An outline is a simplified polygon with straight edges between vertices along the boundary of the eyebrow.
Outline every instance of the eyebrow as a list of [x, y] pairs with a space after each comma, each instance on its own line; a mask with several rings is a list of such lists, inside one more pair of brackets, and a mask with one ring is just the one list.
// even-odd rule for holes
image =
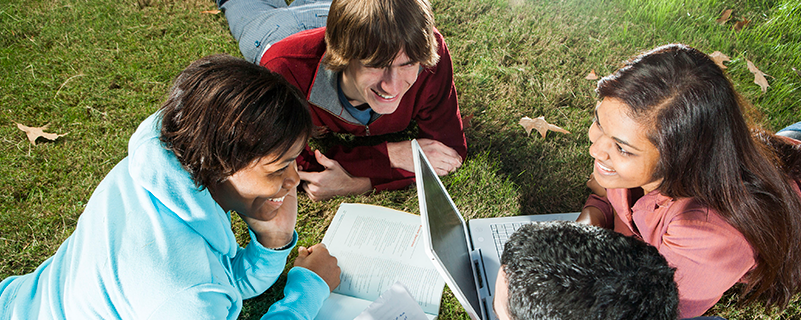
[[[616, 141], [618, 143], [629, 147], [637, 151], [642, 151], [642, 150], [638, 148], [624, 140], [617, 137], [612, 137], [612, 139]], [[603, 131], [603, 127], [601, 126], [597, 110], [597, 107], [595, 111], [594, 110], [595, 116], [595, 122], [598, 127], [602, 131]]]
[[400, 66], [405, 66], [412, 65], [418, 62], [414, 61], [410, 61], [412, 60], [408, 61], [399, 65]]

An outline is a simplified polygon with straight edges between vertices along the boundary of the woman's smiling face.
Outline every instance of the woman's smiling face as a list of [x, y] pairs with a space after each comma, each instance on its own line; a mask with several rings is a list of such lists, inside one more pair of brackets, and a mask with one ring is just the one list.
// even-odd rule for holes
[[280, 160], [277, 155], [268, 155], [257, 160], [251, 165], [236, 172], [223, 182], [211, 189], [214, 198], [225, 211], [235, 211], [239, 214], [258, 220], [265, 221], [271, 220], [277, 214], [277, 209], [283, 205], [284, 199], [300, 182], [295, 160], [306, 145], [303, 141], [298, 141]]
[[595, 109], [595, 119], [589, 130], [589, 137], [592, 143], [589, 150], [591, 155], [594, 159], [593, 175], [598, 183], [605, 188], [629, 188], [642, 187], [646, 193], [656, 189], [662, 180], [652, 180], [659, 158], [659, 152], [653, 144], [647, 139], [646, 128], [636, 122], [627, 114], [628, 108], [622, 101], [611, 98], [605, 98]]

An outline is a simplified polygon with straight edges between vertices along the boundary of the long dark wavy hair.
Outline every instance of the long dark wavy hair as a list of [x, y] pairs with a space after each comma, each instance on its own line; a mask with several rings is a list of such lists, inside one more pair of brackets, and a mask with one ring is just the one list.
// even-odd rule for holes
[[312, 122], [307, 104], [298, 91], [281, 76], [265, 68], [231, 56], [222, 54], [204, 57], [194, 62], [177, 76], [166, 101], [162, 107], [162, 125], [160, 139], [165, 147], [173, 151], [184, 168], [189, 171], [195, 183], [202, 188], [212, 186], [263, 157], [270, 155], [278, 155], [276, 160], [282, 157], [298, 143], [305, 143], [312, 134]]
[[747, 282], [741, 293], [741, 302], [760, 300], [771, 306], [785, 307], [791, 298], [801, 287], [801, 201], [792, 184], [801, 177], [801, 148], [762, 130], [750, 130], [743, 113], [752, 108], [735, 90], [723, 71], [704, 53], [681, 44], [672, 44], [656, 48], [632, 60], [615, 73], [600, 80], [596, 91], [601, 98], [615, 98], [626, 104], [629, 116], [650, 130], [647, 136], [661, 154], [653, 179], [663, 179], [658, 189], [662, 194], [674, 198], [693, 198], [715, 210], [729, 223], [743, 234], [755, 251], [757, 266], [747, 276]]

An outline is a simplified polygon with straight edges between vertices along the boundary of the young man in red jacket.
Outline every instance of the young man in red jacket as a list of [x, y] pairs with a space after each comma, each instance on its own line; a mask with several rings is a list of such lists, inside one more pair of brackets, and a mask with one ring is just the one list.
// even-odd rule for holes
[[[237, 40], [245, 58], [277, 72], [302, 91], [310, 103], [313, 120], [320, 133], [336, 140], [325, 154], [308, 147], [298, 159], [303, 187], [312, 200], [324, 200], [335, 196], [404, 188], [414, 180], [410, 140], [388, 142], [383, 136], [373, 140], [368, 137], [403, 132], [415, 121], [418, 141], [439, 175], [444, 175], [457, 169], [466, 155], [466, 146], [453, 78], [451, 58], [442, 36], [434, 27], [433, 13], [428, 0], [336, 0], [332, 2], [296, 0], [287, 6], [283, 0], [218, 0], [218, 4], [225, 13], [232, 33]], [[341, 143], [348, 140], [347, 147]]]

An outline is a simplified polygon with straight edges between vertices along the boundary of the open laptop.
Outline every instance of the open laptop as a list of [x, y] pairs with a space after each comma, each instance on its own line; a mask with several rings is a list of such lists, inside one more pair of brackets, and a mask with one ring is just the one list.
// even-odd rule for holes
[[580, 213], [571, 213], [549, 214], [477, 219], [470, 220], [468, 227], [416, 140], [412, 140], [412, 145], [419, 202], [422, 223], [427, 234], [424, 243], [425, 251], [453, 293], [473, 320], [497, 320], [492, 308], [492, 297], [504, 243], [515, 230], [524, 224], [534, 221], [566, 220], [574, 222]]

